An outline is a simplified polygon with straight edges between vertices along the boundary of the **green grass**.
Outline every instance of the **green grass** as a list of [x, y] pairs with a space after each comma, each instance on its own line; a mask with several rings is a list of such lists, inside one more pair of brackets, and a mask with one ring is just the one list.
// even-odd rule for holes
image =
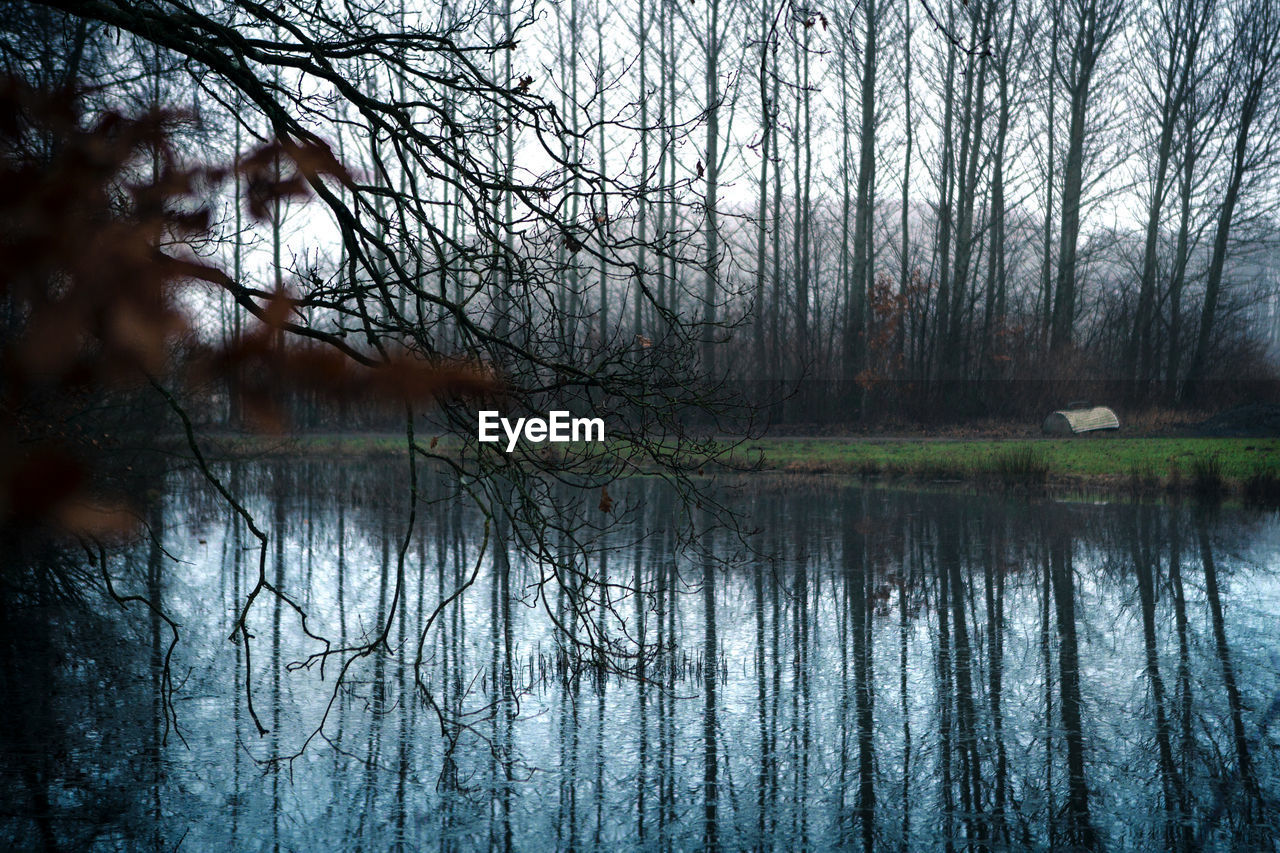
[[[400, 454], [404, 452], [406, 439], [404, 433], [376, 433], [281, 435], [245, 433], [213, 435], [207, 439], [213, 446], [225, 453], [233, 455], [329, 455], [339, 457], [356, 457]], [[461, 444], [456, 438], [443, 437], [432, 450], [445, 454], [456, 450]], [[433, 436], [420, 434], [415, 437], [417, 442], [424, 447], [428, 446]]]
[[[1146, 493], [1161, 490], [1212, 496], [1231, 491], [1248, 492], [1260, 500], [1274, 501], [1280, 493], [1280, 439], [1236, 438], [1163, 438], [1100, 436], [1044, 439], [964, 439], [768, 438], [744, 443], [734, 450], [731, 461], [743, 466], [759, 462], [763, 470], [795, 474], [832, 474], [867, 478], [979, 483], [1008, 486], [1071, 485]], [[235, 453], [323, 454], [337, 456], [365, 456], [403, 453], [404, 435], [387, 434], [335, 434], [285, 438], [250, 436], [219, 440], [225, 450]], [[448, 456], [461, 445], [456, 437], [442, 437], [434, 450]], [[418, 435], [419, 444], [428, 445], [431, 435]]]
[[765, 468], [791, 472], [894, 476], [947, 479], [1046, 480], [1050, 482], [1125, 486], [1136, 479], [1164, 484], [1181, 481], [1184, 472], [1193, 472], [1193, 486], [1213, 490], [1215, 482], [1239, 485], [1263, 471], [1273, 470], [1280, 459], [1280, 439], [1230, 438], [1144, 438], [1078, 437], [1059, 439], [960, 440], [782, 439], [749, 442], [742, 450], [762, 453]]

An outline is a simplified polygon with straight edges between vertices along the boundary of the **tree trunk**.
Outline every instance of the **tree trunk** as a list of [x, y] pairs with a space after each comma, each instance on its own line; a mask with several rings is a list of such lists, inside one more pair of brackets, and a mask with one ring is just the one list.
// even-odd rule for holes
[[[864, 0], [865, 29], [862, 49], [863, 61], [861, 70], [858, 185], [855, 199], [854, 252], [851, 267], [850, 303], [846, 328], [846, 380], [855, 380], [867, 364], [867, 298], [874, 269], [874, 258], [870, 250], [874, 195], [875, 149], [876, 134], [875, 95], [877, 68], [877, 0]], [[862, 395], [855, 391], [853, 402], [862, 403]]]

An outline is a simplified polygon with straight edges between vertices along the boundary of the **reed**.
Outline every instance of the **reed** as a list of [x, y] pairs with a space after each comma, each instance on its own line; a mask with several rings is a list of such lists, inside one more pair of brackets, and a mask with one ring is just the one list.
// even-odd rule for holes
[[1007, 486], [1024, 485], [1044, 485], [1049, 477], [1051, 467], [1046, 455], [1040, 448], [1033, 446], [1020, 446], [999, 452], [992, 458], [991, 469], [995, 478]]
[[1191, 470], [1191, 491], [1198, 498], [1211, 500], [1220, 498], [1225, 490], [1226, 483], [1222, 461], [1217, 454], [1200, 455], [1192, 461]]

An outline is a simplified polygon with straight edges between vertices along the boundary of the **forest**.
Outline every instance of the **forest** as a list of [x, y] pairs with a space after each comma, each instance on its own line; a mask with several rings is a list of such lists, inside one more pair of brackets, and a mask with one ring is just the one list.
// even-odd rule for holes
[[[244, 4], [7, 3], [5, 74], [34, 90], [68, 90], [78, 115], [162, 116], [166, 151], [120, 162], [122, 176], [233, 169], [243, 180], [202, 187], [173, 203], [202, 209], [201, 228], [176, 239], [224, 277], [204, 290], [186, 288], [183, 347], [239, 351], [277, 293], [299, 346], [340, 347], [359, 362], [387, 362], [395, 351], [483, 360], [536, 412], [540, 394], [619, 406], [658, 394], [695, 421], [749, 402], [778, 420], [853, 422], [894, 411], [910, 418], [1023, 415], [1083, 394], [1139, 405], [1210, 405], [1275, 388], [1279, 18], [1275, 2], [1206, 0], [837, 4], [565, 2], [537, 4]], [[198, 392], [207, 421], [240, 424], [249, 389]], [[324, 416], [330, 426], [352, 416], [349, 409]]]
[[[775, 850], [1255, 849], [1280, 834], [1276, 618], [1280, 445], [1271, 432], [1148, 436], [1129, 413], [1192, 418], [1246, 402], [1276, 420], [1280, 386], [1280, 0], [460, 0], [0, 0], [0, 717], [0, 846], [9, 849]], [[1085, 400], [1117, 406], [1129, 431], [1118, 438], [1027, 438], [1046, 412]], [[554, 446], [483, 432], [498, 423], [581, 426], [589, 438]], [[994, 421], [1024, 437], [955, 442], [945, 430]], [[935, 445], [882, 440], [905, 424], [931, 432]]]

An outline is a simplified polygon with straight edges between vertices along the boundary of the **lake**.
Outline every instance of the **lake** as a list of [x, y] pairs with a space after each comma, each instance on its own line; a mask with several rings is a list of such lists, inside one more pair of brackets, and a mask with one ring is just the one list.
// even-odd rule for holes
[[[1280, 832], [1280, 518], [1271, 510], [872, 489], [851, 483], [763, 478], [721, 496], [745, 517], [742, 531], [716, 529], [684, 541], [682, 523], [702, 524], [661, 481], [643, 476], [613, 483], [608, 516], [586, 492], [581, 557], [550, 562], [516, 548], [514, 530], [454, 498], [449, 477], [424, 470], [412, 537], [402, 462], [249, 462], [217, 469], [269, 540], [260, 543], [195, 474], [175, 471], [144, 510], [154, 535], [104, 558], [117, 595], [151, 598], [117, 605], [102, 595], [98, 553], [49, 556], [25, 599], [5, 598], [2, 846], [15, 849], [322, 850], [1273, 849]], [[563, 531], [537, 544], [549, 555], [572, 554]], [[258, 588], [245, 633], [234, 631], [244, 600]]]

